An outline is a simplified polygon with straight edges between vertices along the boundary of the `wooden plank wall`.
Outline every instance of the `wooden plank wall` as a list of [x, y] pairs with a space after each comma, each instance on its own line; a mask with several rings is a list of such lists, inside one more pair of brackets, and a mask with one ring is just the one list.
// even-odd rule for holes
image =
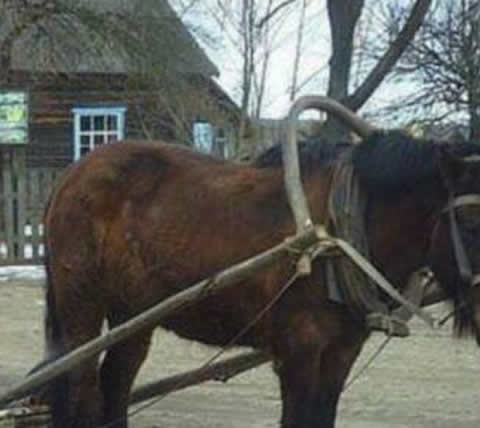
[[50, 193], [63, 169], [50, 167], [26, 168], [25, 163], [25, 148], [13, 147], [1, 147], [2, 170], [0, 190], [1, 194], [0, 203], [0, 265], [13, 264], [38, 264], [42, 262], [43, 250], [43, 226], [42, 221], [43, 211]]

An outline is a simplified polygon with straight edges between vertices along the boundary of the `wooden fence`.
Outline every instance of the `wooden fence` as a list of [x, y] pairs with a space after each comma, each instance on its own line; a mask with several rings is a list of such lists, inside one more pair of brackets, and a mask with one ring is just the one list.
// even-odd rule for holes
[[24, 149], [20, 147], [3, 147], [1, 152], [0, 201], [0, 265], [13, 264], [36, 264], [41, 263], [43, 254], [43, 228], [42, 219], [43, 211], [49, 195], [63, 169], [59, 168], [35, 168], [31, 169], [26, 167]]

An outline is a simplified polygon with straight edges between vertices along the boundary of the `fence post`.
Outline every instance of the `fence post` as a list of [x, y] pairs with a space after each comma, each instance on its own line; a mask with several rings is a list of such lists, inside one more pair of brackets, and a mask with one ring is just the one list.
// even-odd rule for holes
[[1, 213], [3, 220], [2, 237], [5, 242], [7, 253], [7, 261], [11, 263], [24, 259], [25, 235], [24, 237], [26, 217], [25, 213], [26, 205], [25, 195], [26, 191], [26, 170], [25, 147], [21, 146], [5, 145], [1, 147], [2, 173], [2, 195], [3, 209]]

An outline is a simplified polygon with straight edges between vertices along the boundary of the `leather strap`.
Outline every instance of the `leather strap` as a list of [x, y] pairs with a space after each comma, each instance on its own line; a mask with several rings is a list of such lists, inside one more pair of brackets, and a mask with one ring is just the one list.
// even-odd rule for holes
[[452, 194], [449, 199], [448, 210], [451, 237], [453, 242], [454, 252], [460, 276], [465, 283], [470, 283], [473, 277], [473, 273], [470, 261], [467, 255], [459, 229], [458, 223], [456, 217], [455, 208], [463, 205], [459, 205], [455, 202], [460, 198], [454, 198]]
[[450, 199], [449, 202], [448, 206], [443, 211], [447, 211], [452, 208], [457, 208], [462, 206], [475, 205], [480, 205], [480, 194], [464, 194]]

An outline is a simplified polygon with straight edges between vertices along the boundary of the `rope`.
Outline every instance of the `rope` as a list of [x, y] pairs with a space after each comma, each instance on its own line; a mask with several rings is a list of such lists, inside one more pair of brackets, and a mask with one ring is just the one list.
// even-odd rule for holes
[[[369, 358], [356, 374], [352, 376], [348, 383], [344, 386], [343, 391], [345, 391], [349, 389], [353, 383], [357, 381], [366, 371], [385, 348], [390, 341], [394, 336], [388, 335], [383, 341], [378, 348]], [[438, 323], [439, 327], [442, 327], [454, 314], [456, 310], [460, 309], [462, 305], [456, 309], [451, 311], [441, 319]], [[429, 278], [427, 285], [428, 287], [432, 283]]]
[[348, 390], [354, 382], [356, 382], [366, 371], [385, 348], [392, 338], [393, 336], [388, 335], [383, 341], [380, 345], [378, 349], [374, 352], [356, 374], [352, 376], [348, 383], [344, 386], [343, 390], [344, 392]]
[[[200, 370], [206, 370], [227, 351], [232, 348], [240, 337], [242, 336], [251, 328], [266, 314], [288, 289], [302, 274], [297, 271], [292, 276], [267, 305], [238, 333], [228, 342], [226, 346], [221, 349], [206, 361], [200, 368]], [[344, 386], [343, 391], [348, 390], [366, 371], [385, 348], [393, 337], [394, 336], [388, 335], [383, 341], [379, 347], [369, 358], [356, 374], [352, 376], [348, 383]], [[155, 405], [166, 397], [167, 393], [165, 393], [151, 400], [145, 404], [130, 412], [127, 417], [129, 418], [133, 417]], [[110, 422], [111, 423], [101, 426], [98, 428], [109, 428], [119, 421], [121, 419]], [[182, 385], [182, 381], [179, 381], [175, 388], [180, 388]]]
[[464, 301], [455, 308], [454, 308], [443, 317], [438, 322], [439, 327], [443, 326], [446, 322], [450, 320], [455, 314], [457, 312], [463, 309], [467, 306], [467, 302], [465, 301]]

